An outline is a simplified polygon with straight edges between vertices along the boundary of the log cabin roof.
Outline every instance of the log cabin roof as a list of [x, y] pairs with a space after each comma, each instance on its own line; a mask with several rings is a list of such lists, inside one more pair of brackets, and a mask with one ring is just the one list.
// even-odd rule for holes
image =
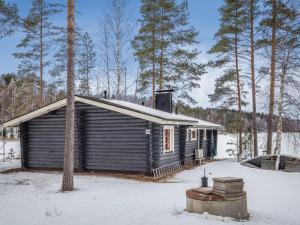
[[[118, 100], [112, 99], [114, 100], [103, 99], [91, 97], [75, 96], [75, 102], [79, 102], [91, 105], [124, 114], [138, 118], [153, 122], [160, 124], [168, 124], [187, 125], [197, 127], [216, 129], [221, 129], [223, 126], [216, 124], [205, 121], [191, 117], [179, 114], [170, 113], [137, 104], [125, 101]], [[66, 98], [65, 98], [20, 116], [5, 122], [0, 127], [9, 127], [14, 126], [55, 110], [62, 107], [66, 106], [67, 102]]]

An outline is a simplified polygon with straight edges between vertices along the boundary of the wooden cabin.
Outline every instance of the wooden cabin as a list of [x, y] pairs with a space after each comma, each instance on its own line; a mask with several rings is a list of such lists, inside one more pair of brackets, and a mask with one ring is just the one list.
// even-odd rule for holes
[[[205, 157], [213, 157], [217, 150], [217, 131], [222, 126], [194, 118], [119, 100], [100, 99], [76, 96], [75, 101], [75, 168], [82, 170], [119, 171], [149, 173], [155, 169], [170, 165], [179, 164], [183, 165], [193, 163], [195, 156], [195, 149], [203, 149]], [[21, 149], [22, 168], [47, 169], [52, 168], [59, 169], [63, 167], [64, 144], [66, 99], [63, 99], [6, 122], [2, 124], [2, 128], [8, 127], [19, 126]]]

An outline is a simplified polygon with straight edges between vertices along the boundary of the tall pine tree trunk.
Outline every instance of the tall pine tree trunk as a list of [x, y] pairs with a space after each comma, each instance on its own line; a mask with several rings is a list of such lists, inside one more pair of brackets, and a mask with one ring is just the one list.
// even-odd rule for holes
[[267, 125], [267, 154], [271, 154], [272, 152], [272, 141], [273, 121], [274, 105], [275, 85], [275, 73], [276, 53], [276, 41], [277, 21], [277, 0], [272, 0], [272, 35], [271, 46], [272, 50], [271, 57], [271, 63], [270, 82], [269, 103], [269, 111]]
[[74, 0], [68, 0], [68, 41], [67, 76], [67, 98], [66, 117], [65, 140], [64, 161], [63, 176], [62, 187], [62, 191], [72, 191], [74, 187], [73, 181], [74, 169], [74, 127], [75, 107], [74, 84]]
[[252, 94], [252, 98], [253, 118], [253, 132], [254, 152], [254, 157], [258, 156], [258, 150], [257, 135], [256, 106], [256, 90], [255, 71], [255, 67], [254, 50], [255, 52], [254, 45], [254, 0], [250, 0], [250, 31], [251, 51], [251, 76]]
[[44, 103], [43, 94], [43, 53], [44, 55], [43, 50], [43, 2], [44, 4], [43, 0], [40, 0], [40, 107], [43, 107]]
[[[152, 54], [152, 107], [155, 108], [155, 98], [156, 80], [156, 73], [155, 69], [156, 57], [156, 30], [155, 23], [153, 23], [152, 32], [152, 46], [153, 50]], [[153, 8], [153, 20], [157, 19], [156, 18], [156, 0], [152, 0]]]
[[[160, 67], [159, 84], [159, 90], [163, 90], [163, 78], [164, 80], [163, 73], [163, 72], [164, 67], [163, 69], [164, 64], [163, 66], [164, 58], [164, 30], [163, 25], [164, 27], [163, 21], [164, 17], [163, 19], [164, 11], [162, 6], [161, 8], [161, 35], [160, 52]], [[161, 5], [163, 5], [163, 0], [161, 0]]]
[[[236, 77], [237, 87], [238, 113], [238, 127], [237, 125], [238, 131], [238, 146], [239, 156], [241, 156], [242, 152], [242, 126], [241, 103], [241, 93], [240, 78], [239, 69], [238, 50], [238, 35], [236, 30], [234, 42], [235, 54], [235, 59]], [[237, 17], [236, 18], [236, 26], [238, 26]], [[236, 9], [236, 16], [238, 12], [237, 11], [237, 6]]]

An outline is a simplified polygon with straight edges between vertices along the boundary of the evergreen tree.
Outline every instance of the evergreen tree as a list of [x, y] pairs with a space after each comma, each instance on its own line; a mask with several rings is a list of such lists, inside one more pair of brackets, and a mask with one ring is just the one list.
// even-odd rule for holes
[[80, 56], [78, 64], [79, 64], [78, 74], [80, 82], [78, 91], [81, 95], [85, 95], [87, 96], [91, 95], [91, 86], [90, 88], [91, 73], [92, 71], [95, 67], [96, 58], [95, 45], [92, 40], [88, 33], [87, 32], [82, 36], [81, 51]]
[[140, 70], [140, 82], [144, 91], [152, 84], [152, 98], [154, 103], [155, 88], [158, 83], [160, 89], [174, 89], [179, 98], [186, 99], [195, 104], [195, 102], [188, 93], [194, 88], [199, 87], [199, 80], [205, 71], [203, 65], [197, 62], [197, 58], [200, 52], [194, 47], [198, 43], [196, 39], [199, 33], [193, 27], [189, 26], [189, 19], [188, 6], [186, 1], [180, 4], [173, 0], [143, 0], [141, 9], [142, 19], [140, 20], [141, 26], [138, 33], [133, 42], [133, 46], [135, 50], [135, 54], [138, 59]]
[[242, 106], [245, 105], [243, 88], [243, 84], [241, 81], [241, 74], [240, 61], [243, 54], [243, 50], [241, 46], [243, 46], [242, 37], [243, 32], [246, 28], [247, 17], [248, 13], [245, 13], [244, 2], [241, 0], [225, 0], [224, 3], [219, 10], [221, 16], [219, 29], [215, 35], [217, 42], [210, 50], [209, 53], [216, 54], [218, 59], [214, 62], [210, 62], [210, 65], [214, 67], [222, 67], [227, 66], [222, 77], [216, 80], [216, 85], [214, 93], [210, 96], [210, 100], [212, 103], [221, 102], [223, 106], [230, 107], [237, 107], [238, 113], [236, 127], [239, 134], [238, 146], [239, 150], [239, 154], [242, 154]]
[[74, 146], [75, 142], [74, 138], [75, 120], [75, 104], [74, 85], [75, 81], [74, 76], [75, 78], [75, 53], [74, 49], [75, 45], [75, 36], [74, 5], [74, 0], [68, 0], [68, 15], [67, 19], [68, 21], [68, 28], [67, 26], [68, 34], [68, 42], [67, 46], [68, 51], [67, 66], [67, 98], [66, 117], [65, 138], [64, 161], [63, 173], [62, 188], [62, 192], [68, 191], [72, 191], [74, 188]]
[[[53, 62], [50, 69], [49, 68], [49, 73], [51, 77], [49, 85], [50, 85], [51, 89], [55, 90], [54, 93], [58, 93], [58, 98], [60, 98], [66, 91], [67, 75], [66, 77], [67, 71], [67, 60], [66, 62], [67, 54], [67, 30], [64, 28], [60, 27], [59, 30], [58, 34], [55, 36], [54, 40], [56, 44], [56, 47], [55, 52], [53, 55]], [[77, 26], [75, 26], [75, 60], [75, 79], [79, 77], [78, 74], [78, 67], [80, 55], [81, 43], [80, 43], [82, 39], [81, 29]]]
[[278, 0], [266, 0], [264, 3], [264, 9], [265, 9], [263, 13], [264, 17], [260, 23], [260, 28], [262, 32], [262, 38], [260, 41], [260, 45], [271, 49], [270, 65], [269, 98], [269, 111], [267, 125], [267, 154], [271, 154], [272, 150], [272, 143], [273, 121], [274, 108], [275, 100], [274, 102], [275, 94], [275, 90], [276, 68], [276, 48], [277, 42], [278, 22]]
[[0, 0], [0, 39], [1, 39], [5, 37], [14, 33], [19, 25], [19, 19], [18, 10], [16, 4], [11, 4], [7, 3], [6, 4], [4, 0]]
[[255, 52], [256, 48], [255, 31], [255, 23], [258, 18], [260, 13], [259, 10], [258, 4], [258, 0], [245, 1], [250, 3], [249, 4], [245, 4], [246, 8], [249, 11], [248, 16], [250, 47], [250, 58], [251, 78], [252, 100], [253, 118], [252, 122], [253, 136], [253, 156], [256, 157], [258, 156], [258, 151], [257, 130], [257, 119], [256, 114], [257, 116], [256, 103], [256, 86], [255, 65]]
[[[286, 81], [288, 80], [292, 83], [296, 83], [295, 76], [290, 76], [290, 74], [296, 74], [299, 67], [299, 54], [297, 46], [299, 42], [299, 12], [297, 12], [299, 5], [297, 6], [296, 2], [291, 0], [269, 0], [265, 2], [263, 16], [262, 20], [260, 22], [260, 27], [261, 37], [259, 41], [259, 45], [266, 54], [265, 55], [266, 59], [270, 61], [269, 67], [265, 67], [262, 71], [266, 74], [269, 79], [268, 91], [269, 111], [267, 123], [267, 129], [268, 133], [267, 138], [267, 154], [271, 154], [273, 149], [272, 143], [273, 137], [273, 132], [276, 128], [274, 112], [276, 104], [278, 101], [279, 126], [277, 123], [277, 131], [280, 130], [281, 119], [283, 111], [283, 102], [287, 97]], [[279, 81], [279, 102], [276, 97], [276, 88]], [[277, 152], [280, 152], [279, 140], [277, 139], [277, 142], [275, 147]], [[292, 104], [296, 104], [297, 100], [288, 106], [292, 109]], [[281, 135], [279, 131], [279, 139]]]
[[23, 25], [23, 31], [25, 34], [25, 38], [22, 39], [21, 43], [17, 45], [18, 48], [22, 48], [26, 51], [19, 53], [14, 53], [14, 57], [22, 60], [18, 67], [19, 71], [19, 74], [26, 75], [36, 75], [37, 72], [39, 72], [39, 90], [40, 96], [39, 101], [39, 105], [43, 107], [44, 95], [44, 69], [50, 65], [50, 60], [47, 56], [49, 55], [49, 51], [53, 42], [53, 37], [58, 33], [58, 28], [50, 22], [50, 17], [61, 11], [56, 4], [50, 4], [43, 0], [32, 0], [32, 6], [28, 15], [24, 20]]

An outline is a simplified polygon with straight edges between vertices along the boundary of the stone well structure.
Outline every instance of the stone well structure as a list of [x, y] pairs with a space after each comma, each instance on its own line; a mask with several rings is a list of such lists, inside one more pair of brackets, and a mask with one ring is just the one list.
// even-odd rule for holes
[[227, 217], [231, 217], [237, 219], [246, 219], [250, 217], [247, 210], [247, 198], [246, 193], [243, 189], [243, 181], [241, 178], [225, 177], [221, 177], [219, 178], [214, 178], [214, 183], [213, 187], [203, 187], [191, 189], [186, 191], [187, 207], [187, 212], [198, 213], [202, 213], [206, 212], [210, 214], [215, 215]]

